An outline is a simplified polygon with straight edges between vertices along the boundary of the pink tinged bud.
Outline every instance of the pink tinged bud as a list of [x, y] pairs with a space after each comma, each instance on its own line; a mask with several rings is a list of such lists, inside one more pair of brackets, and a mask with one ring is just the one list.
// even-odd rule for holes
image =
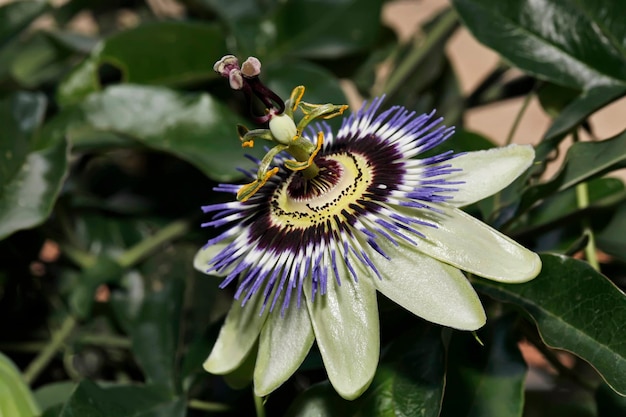
[[261, 63], [256, 57], [250, 57], [243, 63], [241, 71], [244, 77], [251, 78], [258, 77], [261, 71]]
[[229, 77], [229, 74], [234, 70], [240, 70], [238, 60], [234, 55], [226, 55], [215, 63], [213, 69], [219, 74], [224, 77]]
[[230, 87], [234, 90], [239, 90], [243, 88], [244, 82], [242, 75], [240, 70], [231, 70], [228, 76]]

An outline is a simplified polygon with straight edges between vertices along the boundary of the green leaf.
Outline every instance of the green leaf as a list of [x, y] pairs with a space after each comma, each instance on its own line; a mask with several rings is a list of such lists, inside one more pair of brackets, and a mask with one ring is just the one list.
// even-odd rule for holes
[[183, 0], [183, 3], [188, 3], [192, 6], [198, 8], [204, 8], [208, 12], [216, 13], [221, 19], [233, 24], [245, 18], [253, 18], [262, 14], [261, 5], [266, 6], [276, 2], [276, 0], [269, 1], [265, 1], [261, 3], [253, 0], [241, 0], [237, 1], [223, 0]]
[[454, 5], [465, 24], [478, 40], [496, 51], [504, 58], [521, 69], [540, 78], [568, 87], [585, 90], [602, 85], [626, 85], [626, 51], [624, 26], [616, 21], [623, 11], [623, 3], [619, 0], [609, 0], [601, 2], [589, 2], [574, 0], [512, 0], [508, 1], [492, 0], [453, 0]]
[[0, 352], [0, 416], [21, 417], [32, 417], [39, 416], [41, 412], [30, 390], [23, 380], [19, 370], [8, 357]]
[[34, 20], [49, 9], [48, 1], [35, 0], [33, 1], [21, 1], [11, 2], [0, 7], [0, 47], [23, 30]]
[[323, 0], [305, 0], [293, 2], [284, 2], [274, 17], [277, 43], [273, 50], [265, 52], [278, 59], [283, 55], [313, 58], [336, 58], [363, 50], [369, 47], [375, 42], [380, 26], [381, 0], [338, 0], [330, 2]]
[[626, 95], [626, 86], [620, 86], [611, 85], [609, 86], [603, 86], [595, 87], [583, 93], [577, 98], [567, 105], [554, 120], [547, 131], [544, 136], [544, 140], [554, 138], [563, 135], [581, 123], [593, 113], [598, 110], [625, 95]]
[[626, 375], [626, 296], [606, 278], [584, 262], [562, 256], [545, 254], [541, 256], [543, 265], [542, 271], [538, 277], [527, 283], [515, 285], [507, 285], [476, 278], [475, 286], [478, 290], [499, 300], [516, 304], [525, 309], [536, 323], [542, 338], [551, 347], [567, 350], [583, 358], [596, 368], [611, 387], [622, 394], [626, 394], [626, 381], [623, 376]]
[[287, 417], [308, 417], [331, 416], [349, 416], [354, 415], [351, 413], [354, 403], [343, 399], [336, 393], [328, 381], [317, 384], [308, 389], [293, 402], [286, 414]]
[[227, 52], [223, 35], [220, 28], [214, 25], [180, 21], [145, 24], [113, 35], [95, 48], [91, 56], [83, 63], [59, 86], [58, 99], [64, 105], [79, 101], [88, 93], [99, 90], [98, 68], [105, 63], [116, 67], [121, 71], [124, 82], [142, 84], [155, 84], [172, 86], [198, 82], [217, 77], [212, 68], [213, 63]]
[[34, 393], [35, 398], [42, 409], [46, 410], [52, 407], [64, 404], [70, 397], [74, 391], [77, 384], [72, 381], [63, 381], [59, 382], [55, 382], [44, 385], [38, 388]]
[[292, 405], [287, 413], [289, 417], [335, 416], [370, 416], [383, 417], [410, 416], [437, 417], [440, 411], [445, 379], [445, 366], [444, 347], [442, 342], [440, 328], [426, 325], [408, 331], [396, 339], [387, 350], [370, 387], [361, 397], [353, 401], [347, 401], [340, 398], [327, 383], [318, 384], [303, 393]]
[[[65, 74], [73, 63], [71, 59], [73, 52], [56, 42], [52, 37], [45, 33], [39, 32], [30, 37], [25, 41], [9, 46], [16, 50], [7, 62], [3, 62], [2, 66], [9, 66], [8, 70], [15, 81], [21, 85], [28, 88], [35, 88], [40, 85], [46, 83], [54, 83]], [[6, 71], [3, 67], [2, 72]]]
[[104, 389], [88, 380], [83, 380], [77, 387], [73, 394], [64, 407], [58, 417], [184, 417], [186, 409], [184, 400], [170, 396], [160, 388], [148, 386], [120, 386]]
[[111, 86], [100, 93], [92, 94], [79, 104], [67, 108], [43, 128], [42, 137], [56, 137], [67, 135], [73, 144], [80, 146], [84, 140], [92, 140], [94, 131], [102, 131], [124, 136], [152, 149], [170, 153], [194, 165], [209, 177], [217, 181], [230, 181], [242, 177], [236, 167], [250, 167], [250, 162], [245, 159], [236, 131], [236, 124], [245, 122], [219, 102], [207, 94], [182, 94], [166, 88], [131, 85]]
[[616, 136], [609, 139], [597, 142], [581, 142], [575, 143], [568, 149], [565, 160], [559, 172], [548, 182], [530, 187], [523, 193], [519, 211], [524, 211], [538, 200], [558, 191], [564, 190], [586, 180], [599, 176], [616, 169], [624, 167], [626, 163], [626, 130]]
[[515, 318], [509, 316], [494, 322], [489, 322], [488, 326], [478, 331], [478, 337], [484, 342], [484, 346], [479, 345], [473, 334], [455, 332], [451, 338], [448, 356], [448, 369], [446, 381], [446, 390], [441, 417], [467, 416], [472, 417], [490, 416], [507, 417], [521, 417], [524, 403], [524, 384], [526, 373], [526, 365], [517, 345], [516, 336], [513, 331]]
[[386, 394], [384, 391], [373, 393], [379, 399], [375, 402], [384, 404], [383, 398], [388, 396], [391, 400], [387, 405], [377, 411], [375, 415], [388, 415], [437, 417], [440, 412], [445, 380], [445, 367], [444, 348], [439, 327], [429, 326], [419, 329], [414, 329], [408, 332], [393, 343], [383, 359], [383, 363], [390, 361], [393, 372], [390, 376], [392, 382], [389, 387], [390, 391]]
[[611, 219], [604, 229], [597, 235], [597, 243], [599, 248], [625, 262], [626, 262], [626, 233], [623, 232], [626, 231], [626, 203], [624, 202], [618, 206], [613, 214]]
[[194, 273], [192, 263], [193, 250], [186, 249], [171, 253], [166, 253], [149, 259], [145, 267], [144, 278], [145, 289], [146, 293], [136, 318], [132, 324], [130, 331], [133, 352], [149, 383], [165, 387], [171, 393], [177, 392], [178, 387], [177, 376], [175, 367], [180, 325], [185, 279], [188, 275]]
[[60, 189], [67, 170], [67, 143], [62, 136], [57, 139], [37, 142], [33, 139], [33, 135], [43, 119], [46, 106], [46, 101], [43, 95], [27, 93], [17, 93], [0, 100], [0, 124], [2, 128], [0, 135], [0, 239], [5, 237], [19, 230], [33, 227], [45, 221], [49, 215]]

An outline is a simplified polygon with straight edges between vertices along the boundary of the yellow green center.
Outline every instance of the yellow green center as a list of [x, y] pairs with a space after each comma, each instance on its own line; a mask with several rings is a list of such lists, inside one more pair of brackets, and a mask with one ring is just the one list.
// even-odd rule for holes
[[[322, 170], [318, 176], [313, 179], [304, 181], [300, 178], [296, 178], [297, 172], [292, 175], [275, 190], [270, 205], [270, 218], [273, 225], [280, 227], [305, 229], [314, 226], [325, 224], [330, 220], [334, 224], [336, 215], [341, 222], [346, 220], [345, 212], [353, 215], [354, 211], [349, 205], [358, 204], [358, 200], [362, 199], [373, 178], [369, 163], [363, 156], [356, 154], [344, 154], [327, 155], [323, 158], [333, 164], [332, 172]], [[300, 191], [297, 196], [293, 191], [295, 181], [301, 181], [300, 187], [305, 187], [304, 191]]]

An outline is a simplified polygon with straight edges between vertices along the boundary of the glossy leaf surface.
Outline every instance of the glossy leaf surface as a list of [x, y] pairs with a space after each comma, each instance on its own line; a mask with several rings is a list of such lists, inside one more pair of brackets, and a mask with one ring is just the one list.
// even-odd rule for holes
[[46, 99], [40, 94], [18, 93], [0, 100], [0, 123], [2, 127], [0, 134], [0, 239], [20, 230], [35, 226], [43, 222], [49, 216], [66, 174], [67, 162], [67, 144], [64, 138], [60, 137], [56, 140], [36, 141], [33, 136], [42, 121], [46, 107]]
[[624, 334], [626, 323], [626, 295], [612, 284], [608, 279], [583, 262], [562, 256], [542, 254], [543, 270], [535, 280], [520, 285], [506, 285], [484, 280], [478, 280], [475, 285], [477, 289], [500, 300], [516, 304], [525, 309], [536, 323], [543, 339], [549, 346], [570, 351], [586, 360], [597, 369], [611, 387], [622, 394], [626, 394], [626, 381], [623, 377], [626, 372], [626, 347], [616, 335]]
[[586, 90], [601, 85], [622, 85], [626, 83], [625, 39], [624, 26], [615, 20], [623, 9], [623, 4], [618, 0], [591, 2], [548, 0], [533, 1], [529, 0], [515, 0], [503, 2], [496, 0], [452, 0], [463, 21], [478, 40], [495, 50], [514, 65], [529, 73], [561, 85]]

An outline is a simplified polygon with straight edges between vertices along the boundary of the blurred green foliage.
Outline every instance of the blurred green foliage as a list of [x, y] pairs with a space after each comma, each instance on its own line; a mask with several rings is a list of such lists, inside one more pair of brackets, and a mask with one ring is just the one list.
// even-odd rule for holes
[[[400, 104], [420, 112], [436, 108], [459, 132], [443, 146], [461, 151], [493, 147], [491, 139], [462, 129], [465, 111], [520, 96], [537, 97], [553, 120], [547, 131], [536, 130], [537, 160], [528, 174], [497, 196], [470, 207], [468, 211], [542, 254], [544, 269], [536, 280], [517, 286], [474, 280], [490, 315], [487, 326], [476, 333], [484, 348], [470, 335], [429, 324], [381, 300], [382, 360], [371, 388], [353, 403], [341, 400], [328, 383], [315, 348], [294, 377], [267, 398], [263, 407], [270, 416], [611, 416], [626, 415], [626, 228], [626, 193], [622, 180], [605, 176], [626, 167], [626, 132], [588, 142], [577, 142], [581, 131], [595, 137], [589, 116], [626, 94], [626, 29], [623, 0], [452, 0], [450, 7], [433, 17], [405, 44], [381, 21], [382, 0], [179, 0], [171, 16], [158, 7], [169, 2], [71, 0], [58, 7], [41, 0], [23, 0], [0, 5], [0, 318], [0, 415], [14, 417], [162, 417], [255, 414], [255, 402], [247, 380], [234, 389], [223, 378], [205, 373], [200, 366], [210, 350], [232, 295], [217, 289], [217, 281], [193, 271], [192, 256], [213, 232], [200, 229], [200, 206], [229, 198], [212, 191], [217, 181], [240, 181], [239, 167], [247, 167], [234, 126], [245, 121], [246, 105], [211, 68], [224, 53], [261, 58], [264, 82], [284, 97], [297, 85], [306, 85], [308, 102], [347, 102], [339, 79], [350, 80], [364, 99], [386, 93], [387, 105]], [[461, 25], [501, 56], [501, 62], [475, 90], [464, 97], [444, 48]], [[529, 370], [519, 350], [520, 340], [534, 347], [555, 372], [531, 362]], [[542, 174], [570, 136], [575, 139], [557, 173], [551, 179]], [[79, 14], [92, 17], [93, 35], [77, 33], [71, 24]], [[382, 63], [390, 69], [382, 79], [376, 73]], [[132, 17], [132, 24], [121, 25], [123, 15]], [[587, 262], [571, 257], [584, 252]]]

